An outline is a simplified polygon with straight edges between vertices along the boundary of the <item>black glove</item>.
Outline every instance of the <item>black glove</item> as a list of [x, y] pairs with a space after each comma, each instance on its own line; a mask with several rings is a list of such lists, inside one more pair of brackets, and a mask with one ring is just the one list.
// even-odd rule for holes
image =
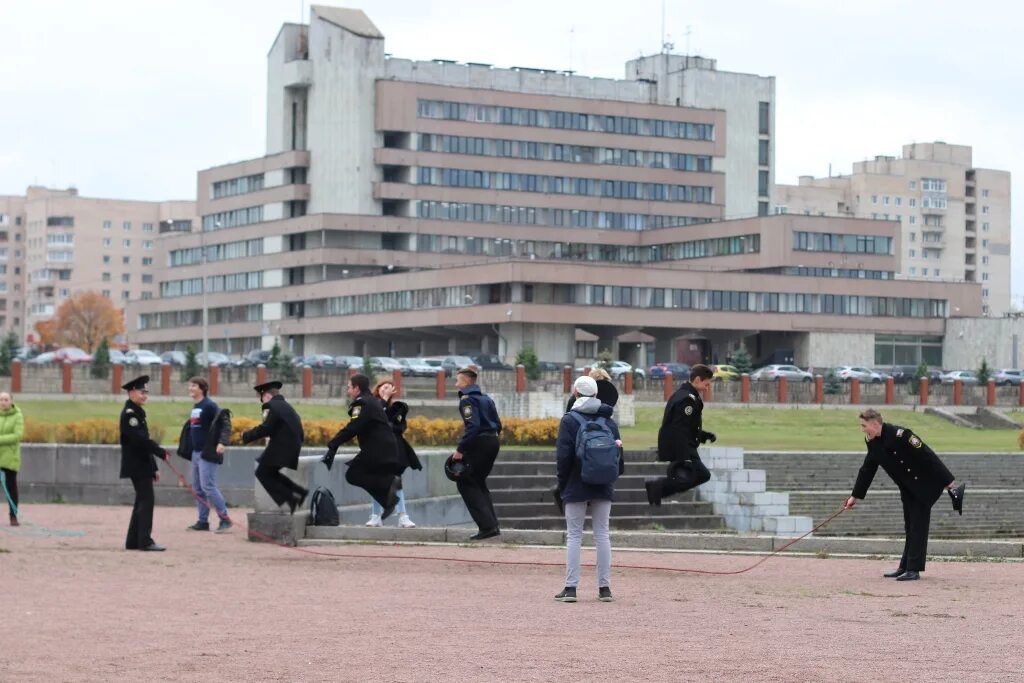
[[717, 439], [717, 436], [713, 432], [703, 431], [701, 439], [702, 443], [710, 442], [714, 443]]
[[329, 472], [330, 471], [336, 454], [336, 450], [331, 450], [329, 449], [325, 455], [321, 458], [321, 462], [325, 464]]
[[563, 489], [561, 485], [557, 484], [551, 488], [552, 497], [560, 514], [565, 515], [564, 507], [564, 503], [562, 499], [562, 495]]

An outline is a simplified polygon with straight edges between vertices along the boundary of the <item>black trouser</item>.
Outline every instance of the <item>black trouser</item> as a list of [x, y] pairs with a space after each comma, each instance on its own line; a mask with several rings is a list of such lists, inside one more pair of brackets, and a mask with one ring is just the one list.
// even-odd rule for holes
[[457, 488], [473, 520], [481, 531], [488, 531], [499, 528], [498, 521], [489, 489], [486, 482], [499, 452], [500, 444], [497, 434], [481, 434], [467, 445], [462, 457], [469, 466], [468, 473], [457, 480]]
[[262, 464], [258, 464], [255, 473], [255, 477], [278, 506], [299, 499], [308, 491], [302, 487], [280, 471], [281, 468]]
[[938, 497], [930, 500], [922, 500], [913, 496], [908, 492], [900, 490], [905, 524], [905, 544], [899, 567], [911, 571], [924, 571], [925, 567], [931, 510]]
[[394, 466], [380, 469], [358, 462], [352, 463], [351, 460], [346, 472], [346, 481], [352, 485], [362, 488], [374, 498], [385, 510], [397, 504], [397, 495], [390, 499], [388, 495], [393, 482], [397, 477], [394, 472]]
[[137, 476], [130, 478], [135, 489], [135, 500], [125, 544], [126, 549], [133, 550], [144, 548], [154, 543], [151, 536], [155, 498], [154, 493], [154, 482], [152, 474], [147, 476]]
[[8, 504], [10, 515], [16, 517], [19, 501], [17, 482], [17, 471], [5, 468], [1, 468], [5, 478], [7, 493], [9, 497]]
[[[669, 475], [659, 479], [662, 497], [666, 497], [689, 490], [709, 481], [711, 474], [695, 451], [684, 462], [682, 467], [670, 465], [669, 470]], [[671, 476], [674, 471], [675, 476]]]

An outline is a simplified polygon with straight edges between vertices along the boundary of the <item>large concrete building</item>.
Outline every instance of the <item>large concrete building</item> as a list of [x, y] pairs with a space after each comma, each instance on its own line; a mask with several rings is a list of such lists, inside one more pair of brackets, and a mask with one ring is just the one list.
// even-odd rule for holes
[[267, 150], [263, 157], [200, 171], [197, 191], [202, 230], [157, 239], [159, 298], [128, 307], [132, 343], [160, 349], [199, 343], [205, 309], [212, 349], [237, 353], [281, 341], [294, 353], [405, 355], [491, 351], [509, 359], [528, 345], [545, 361], [591, 360], [603, 348], [630, 362], [721, 360], [743, 343], [756, 358], [793, 357], [801, 364], [862, 363], [895, 350], [929, 360], [948, 317], [981, 314], [980, 284], [917, 280], [892, 285], [903, 249], [900, 225], [893, 221], [795, 215], [767, 216], [773, 164], [774, 80], [716, 71], [714, 61], [663, 54], [629, 62], [625, 80], [596, 79], [547, 70], [395, 59], [386, 54], [382, 34], [361, 11], [312, 6], [310, 25], [284, 24], [268, 56]]
[[1010, 173], [973, 167], [971, 147], [937, 142], [904, 145], [901, 157], [882, 156], [854, 164], [852, 174], [826, 178], [800, 177], [798, 185], [776, 185], [773, 210], [778, 213], [830, 216], [845, 216], [898, 221], [902, 238], [900, 278], [976, 282], [981, 284], [983, 315], [1000, 316], [1011, 311], [1011, 270]]
[[88, 290], [100, 292], [122, 308], [131, 299], [146, 301], [157, 296], [155, 273], [158, 235], [174, 231], [190, 231], [196, 218], [194, 201], [150, 202], [79, 197], [77, 189], [56, 190], [30, 186], [24, 196], [0, 196], [0, 331], [12, 331], [29, 344], [36, 339], [35, 324], [53, 317], [60, 304], [73, 293]]

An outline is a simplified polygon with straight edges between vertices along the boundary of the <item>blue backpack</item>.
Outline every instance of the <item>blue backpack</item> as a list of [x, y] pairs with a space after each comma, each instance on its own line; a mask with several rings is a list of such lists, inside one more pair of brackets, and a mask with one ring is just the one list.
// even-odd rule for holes
[[619, 477], [619, 448], [615, 442], [615, 437], [606, 418], [600, 416], [590, 421], [577, 412], [569, 412], [580, 425], [575, 442], [576, 457], [581, 463], [581, 479], [583, 483], [595, 485], [604, 485], [613, 483]]

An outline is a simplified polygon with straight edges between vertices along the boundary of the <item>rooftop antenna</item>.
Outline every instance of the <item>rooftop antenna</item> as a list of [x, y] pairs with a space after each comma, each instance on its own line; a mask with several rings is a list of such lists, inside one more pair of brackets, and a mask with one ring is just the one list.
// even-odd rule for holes
[[668, 54], [674, 48], [674, 44], [670, 43], [666, 34], [666, 19], [665, 14], [666, 8], [666, 4], [665, 0], [662, 0], [661, 31], [661, 50], [662, 54]]
[[569, 33], [569, 62], [568, 69], [570, 76], [573, 72], [573, 53], [574, 31], [574, 26], [571, 26]]
[[685, 34], [686, 42], [686, 54], [689, 55], [690, 53], [690, 38], [692, 31], [692, 25], [687, 25]]

